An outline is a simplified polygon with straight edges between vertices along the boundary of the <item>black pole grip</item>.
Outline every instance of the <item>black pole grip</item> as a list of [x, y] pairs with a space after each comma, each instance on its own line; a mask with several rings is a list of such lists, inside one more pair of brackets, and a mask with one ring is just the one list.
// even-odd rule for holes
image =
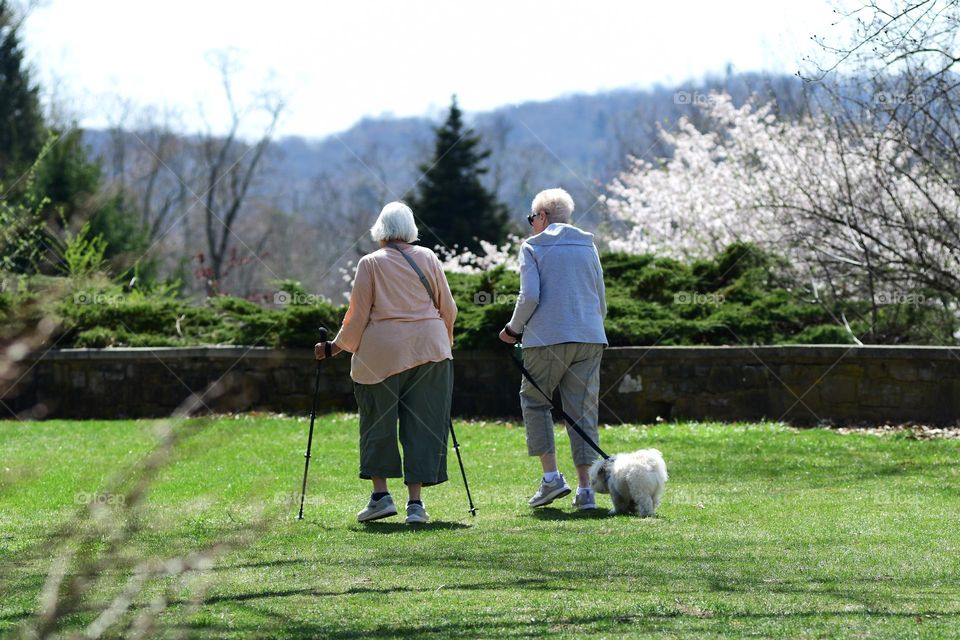
[[324, 357], [327, 358], [331, 357], [332, 352], [331, 344], [327, 341], [328, 335], [328, 330], [324, 327], [319, 327], [320, 340], [324, 346]]

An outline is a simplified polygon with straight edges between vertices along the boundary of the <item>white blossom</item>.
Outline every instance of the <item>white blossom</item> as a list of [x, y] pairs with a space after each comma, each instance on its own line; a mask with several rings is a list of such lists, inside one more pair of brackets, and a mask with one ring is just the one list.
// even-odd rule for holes
[[893, 124], [873, 130], [854, 140], [844, 138], [830, 119], [822, 116], [788, 122], [773, 116], [773, 103], [735, 107], [730, 97], [719, 93], [700, 107], [708, 123], [701, 131], [684, 117], [673, 132], [661, 129], [659, 136], [674, 150], [672, 157], [657, 164], [631, 158], [629, 168], [607, 186], [606, 205], [613, 216], [629, 224], [629, 232], [608, 242], [612, 250], [633, 253], [652, 253], [685, 260], [711, 257], [734, 241], [750, 241], [787, 258], [813, 279], [828, 279], [825, 270], [846, 269], [848, 285], [891, 269], [898, 270], [900, 286], [914, 277], [912, 284], [923, 283], [918, 265], [957, 274], [958, 262], [955, 239], [960, 205], [957, 189], [941, 178], [924, 172], [930, 163], [918, 162]]
[[488, 241], [480, 240], [481, 250], [480, 254], [464, 249], [458, 253], [454, 250], [458, 248], [456, 244], [453, 251], [437, 245], [434, 249], [441, 261], [444, 271], [448, 273], [465, 273], [472, 274], [481, 273], [500, 265], [504, 265], [507, 270], [519, 272], [519, 247], [523, 239], [518, 236], [510, 234], [505, 244], [498, 246]]

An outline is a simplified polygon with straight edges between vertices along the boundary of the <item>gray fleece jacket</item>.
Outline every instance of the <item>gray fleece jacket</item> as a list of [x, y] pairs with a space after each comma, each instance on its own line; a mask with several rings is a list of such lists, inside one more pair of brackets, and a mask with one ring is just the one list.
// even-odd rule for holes
[[593, 235], [569, 224], [552, 223], [542, 232], [524, 241], [520, 251], [520, 291], [513, 315], [508, 325], [512, 331], [523, 334], [523, 345], [527, 347], [544, 346], [569, 342], [607, 344], [603, 323], [606, 314], [605, 291], [598, 252], [593, 241]]

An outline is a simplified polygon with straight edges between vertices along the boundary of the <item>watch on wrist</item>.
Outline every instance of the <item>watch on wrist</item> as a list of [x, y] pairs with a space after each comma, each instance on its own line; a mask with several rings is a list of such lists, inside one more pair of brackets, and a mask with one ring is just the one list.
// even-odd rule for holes
[[516, 339], [520, 338], [521, 334], [513, 331], [509, 326], [509, 324], [508, 324], [504, 326], [504, 332], [509, 336], [512, 338]]

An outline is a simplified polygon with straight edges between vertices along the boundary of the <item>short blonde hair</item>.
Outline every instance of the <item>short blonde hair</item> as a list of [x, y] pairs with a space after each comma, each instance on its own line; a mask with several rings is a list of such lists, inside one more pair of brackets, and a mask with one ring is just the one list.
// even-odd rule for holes
[[400, 240], [406, 242], [415, 242], [418, 238], [418, 230], [415, 223], [413, 213], [409, 206], [402, 202], [394, 201], [384, 206], [369, 233], [375, 242]]
[[574, 209], [574, 202], [571, 196], [562, 188], [555, 188], [542, 191], [537, 194], [533, 200], [531, 206], [531, 212], [535, 215], [542, 211], [546, 212], [548, 222], [569, 223]]

